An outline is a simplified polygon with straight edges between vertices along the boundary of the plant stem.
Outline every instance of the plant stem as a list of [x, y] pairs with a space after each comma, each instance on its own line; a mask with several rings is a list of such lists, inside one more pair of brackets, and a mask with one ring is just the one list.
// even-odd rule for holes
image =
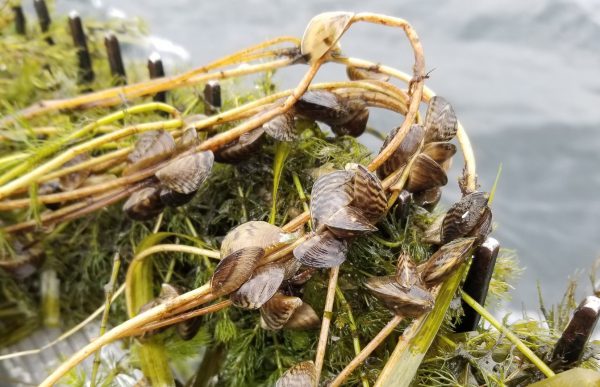
[[315, 358], [316, 382], [319, 383], [321, 372], [322, 370], [327, 343], [335, 295], [335, 290], [337, 286], [337, 282], [339, 273], [339, 266], [330, 269], [330, 274], [323, 316], [321, 329], [318, 343]]
[[277, 195], [281, 177], [286, 160], [291, 150], [290, 144], [286, 142], [277, 142], [275, 156], [273, 163], [273, 177], [272, 200], [272, 206], [269, 221], [270, 224], [275, 224], [277, 212]]
[[[108, 284], [105, 285], [105, 292], [106, 298], [105, 305], [100, 327], [99, 336], [101, 336], [105, 333], [112, 300], [121, 263], [119, 254], [117, 252], [113, 259], [113, 266], [111, 276]], [[94, 356], [93, 367], [90, 381], [92, 387], [95, 387], [96, 383], [96, 379], [101, 361], [100, 356], [100, 351], [97, 351]]]
[[555, 376], [555, 373], [538, 357], [513, 333], [509, 329], [505, 327], [498, 321], [482, 306], [465, 292], [461, 290], [461, 295], [463, 300], [493, 326], [508, 338], [531, 363], [532, 363], [548, 378]]

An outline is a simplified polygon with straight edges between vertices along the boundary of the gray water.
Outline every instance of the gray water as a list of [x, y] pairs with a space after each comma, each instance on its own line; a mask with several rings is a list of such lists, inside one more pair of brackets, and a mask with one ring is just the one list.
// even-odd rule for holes
[[[281, 35], [301, 36], [309, 18], [323, 11], [339, 10], [379, 12], [408, 19], [418, 32], [424, 47], [428, 69], [434, 69], [427, 85], [453, 103], [460, 119], [471, 137], [477, 158], [480, 184], [489, 190], [501, 163], [503, 170], [493, 207], [496, 227], [495, 235], [505, 248], [515, 249], [527, 271], [515, 285], [512, 308], [536, 309], [537, 305], [536, 281], [540, 280], [546, 303], [559, 302], [569, 276], [578, 273], [581, 284], [580, 298], [591, 290], [586, 274], [600, 252], [600, 151], [600, 0], [567, 1], [553, 0], [517, 1], [388, 1], [382, 2], [346, 1], [246, 1], [142, 0], [126, 2], [115, 0], [75, 1], [57, 0], [59, 11], [79, 10], [83, 14], [139, 17], [146, 21], [152, 35], [170, 41], [178, 47], [156, 39], [157, 48], [178, 58], [179, 65], [199, 65], [265, 39]], [[341, 40], [344, 53], [410, 70], [412, 56], [401, 31], [378, 26], [357, 25]], [[371, 125], [387, 131], [400, 123], [398, 115], [374, 113]], [[281, 71], [277, 79], [288, 87], [298, 80], [305, 68]], [[319, 79], [343, 78], [342, 69], [331, 65]], [[458, 188], [452, 179], [444, 199], [447, 204], [458, 198]], [[374, 138], [366, 138], [367, 144], [376, 151], [380, 145]]]

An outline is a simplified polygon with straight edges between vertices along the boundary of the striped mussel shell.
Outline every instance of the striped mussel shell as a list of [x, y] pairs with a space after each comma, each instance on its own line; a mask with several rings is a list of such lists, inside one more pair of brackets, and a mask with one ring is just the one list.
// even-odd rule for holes
[[231, 294], [230, 299], [234, 305], [244, 309], [258, 309], [275, 294], [283, 282], [285, 275], [285, 267], [278, 263], [272, 263], [257, 268], [249, 279], [237, 290]]
[[457, 239], [440, 247], [427, 261], [418, 267], [422, 279], [428, 288], [443, 282], [447, 278], [463, 263], [469, 258], [468, 254], [475, 242], [475, 237]]
[[411, 288], [415, 284], [421, 282], [420, 277], [417, 270], [417, 266], [408, 253], [402, 252], [399, 257], [398, 260], [396, 272], [396, 281], [400, 287], [406, 290]]
[[211, 288], [211, 292], [217, 297], [229, 294], [236, 290], [246, 282], [252, 275], [259, 261], [265, 254], [265, 249], [258, 247], [245, 247], [232, 252], [227, 255], [222, 255], [223, 257], [215, 269], [210, 282]]
[[12, 277], [20, 280], [28, 277], [37, 272], [45, 260], [45, 255], [43, 247], [38, 241], [36, 241], [25, 244], [18, 242], [13, 243], [13, 250], [14, 254], [4, 254], [0, 259], [0, 267]]
[[425, 143], [436, 142], [442, 142], [451, 140], [456, 135], [458, 127], [458, 123], [456, 115], [452, 106], [442, 97], [439, 96], [435, 96], [430, 99], [424, 122], [425, 134]]
[[125, 175], [132, 173], [150, 166], [168, 158], [172, 155], [176, 148], [175, 140], [171, 134], [163, 129], [158, 131], [148, 131], [140, 135], [136, 143], [133, 151], [129, 154], [128, 159], [130, 163], [125, 169], [123, 173]]
[[305, 361], [295, 365], [286, 371], [276, 382], [275, 387], [317, 387], [316, 370], [314, 363], [311, 361]]
[[[60, 177], [58, 182], [59, 188], [63, 191], [70, 191], [80, 187], [91, 174], [91, 169], [87, 168], [69, 173]], [[64, 164], [62, 167], [63, 168], [74, 166], [90, 159], [89, 155], [87, 153], [83, 153], [78, 155]]]
[[312, 307], [308, 303], [302, 302], [304, 303], [297, 308], [289, 319], [284, 325], [284, 329], [303, 330], [317, 329], [321, 325], [321, 321], [319, 317]]
[[309, 90], [295, 103], [295, 109], [296, 113], [309, 119], [322, 122], [332, 126], [341, 125], [349, 121], [365, 109], [366, 105], [363, 101], [355, 98], [343, 98], [332, 92], [324, 90]]
[[200, 142], [196, 129], [193, 127], [187, 127], [183, 132], [181, 136], [176, 143], [176, 149], [179, 151], [184, 151], [188, 150], [197, 146]]
[[391, 77], [378, 71], [377, 72], [377, 67], [371, 68], [367, 68], [348, 65], [346, 68], [346, 73], [349, 79], [354, 81], [367, 80], [374, 80], [384, 82], [388, 82]]
[[422, 207], [431, 212], [436, 207], [440, 200], [442, 195], [442, 191], [440, 187], [436, 187], [426, 190], [413, 194], [413, 199], [416, 204]]
[[133, 193], [123, 205], [123, 211], [132, 219], [141, 221], [151, 219], [158, 215], [164, 208], [164, 206], [160, 199], [160, 188], [151, 186], [143, 188]]
[[[442, 224], [441, 233], [441, 242], [445, 244], [455, 239], [467, 235], [479, 222], [487, 207], [489, 196], [486, 192], [473, 192], [465, 196], [450, 207], [445, 216]], [[491, 222], [491, 211], [490, 213], [490, 224]]]
[[298, 134], [296, 130], [295, 123], [295, 119], [293, 111], [288, 111], [288, 112], [278, 115], [269, 121], [266, 122], [262, 127], [265, 132], [271, 137], [279, 141], [290, 142], [298, 140]]
[[316, 16], [311, 19], [304, 32], [301, 42], [301, 54], [311, 63], [315, 62], [331, 50], [337, 49], [338, 45], [338, 41], [349, 26], [352, 18], [354, 14], [349, 12], [325, 12]]
[[315, 228], [319, 228], [323, 224], [338, 211], [342, 208], [348, 206], [352, 200], [353, 192], [353, 188], [351, 182], [354, 174], [351, 171], [336, 171], [323, 175], [317, 179], [312, 188], [310, 206], [311, 217]]
[[322, 233], [314, 234], [309, 238], [293, 250], [294, 257], [302, 264], [310, 267], [319, 268], [329, 268], [338, 266], [345, 261], [348, 250], [348, 242], [344, 239], [338, 239], [331, 231], [327, 230]]
[[159, 194], [160, 200], [164, 205], [172, 207], [177, 207], [186, 204], [192, 200], [196, 193], [196, 190], [186, 194], [177, 192], [165, 187], [162, 187]]
[[188, 194], [197, 190], [210, 174], [213, 165], [214, 159], [213, 151], [203, 151], [186, 154], [171, 161], [165, 166], [156, 172], [155, 176], [159, 179], [162, 185], [176, 192], [184, 194]]
[[349, 118], [341, 124], [332, 124], [331, 128], [334, 133], [339, 136], [347, 135], [355, 137], [358, 137], [363, 134], [367, 127], [369, 116], [369, 112], [364, 101], [355, 98], [350, 100], [346, 103]]
[[268, 254], [290, 243], [297, 238], [297, 234], [289, 233], [284, 232], [281, 228], [263, 221], [249, 221], [235, 227], [226, 235], [221, 244], [221, 255], [224, 257], [238, 250], [249, 247], [260, 247]]
[[374, 224], [378, 222], [385, 213], [387, 209], [387, 199], [385, 191], [379, 178], [362, 165], [356, 164], [350, 164], [345, 167], [354, 172], [353, 181], [353, 197], [350, 205], [360, 210], [360, 211], [368, 221]]
[[412, 165], [406, 185], [406, 189], [410, 192], [419, 192], [446, 185], [448, 181], [447, 175], [443, 168], [430, 157], [423, 153], [420, 153], [417, 157]]
[[434, 161], [442, 166], [456, 154], [457, 148], [454, 144], [446, 142], [434, 142], [432, 143], [427, 143], [423, 148], [422, 153], [426, 154]]
[[432, 295], [422, 284], [418, 278], [418, 274], [414, 274], [417, 276], [417, 281], [407, 288], [400, 285], [397, 281], [397, 276], [371, 277], [365, 281], [365, 285], [370, 292], [395, 314], [407, 317], [416, 317], [432, 309], [434, 302]]
[[265, 130], [261, 127], [252, 130], [243, 134], [237, 139], [227, 144], [219, 150], [215, 151], [214, 155], [216, 161], [224, 163], [236, 164], [240, 162], [248, 159], [255, 153], [259, 151], [263, 141]]
[[478, 246], [482, 244], [486, 240], [488, 236], [492, 231], [492, 212], [490, 208], [486, 206], [476, 225], [473, 228], [467, 235], [467, 236], [476, 238], [475, 245]]
[[[425, 132], [422, 126], [417, 124], [410, 125], [410, 127], [406, 135], [392, 155], [378, 168], [377, 172], [380, 178], [384, 178], [406, 165], [410, 159], [418, 150], [420, 145], [423, 140]], [[389, 144], [399, 131], [400, 127], [395, 127], [388, 135], [384, 141], [381, 149], [383, 150]]]
[[299, 297], [287, 296], [280, 293], [277, 293], [272, 297], [260, 308], [261, 320], [261, 325], [263, 329], [270, 330], [277, 330], [282, 329], [295, 312], [303, 303]]

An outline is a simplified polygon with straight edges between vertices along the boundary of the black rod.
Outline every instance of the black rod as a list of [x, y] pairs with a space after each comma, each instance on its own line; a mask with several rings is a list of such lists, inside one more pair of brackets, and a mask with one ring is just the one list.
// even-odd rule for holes
[[[48, 33], [51, 22], [51, 19], [49, 13], [45, 0], [34, 0], [34, 6], [39, 22], [40, 28], [43, 33]], [[51, 36], [46, 36], [46, 42], [51, 45], [55, 44]]]
[[[160, 78], [165, 76], [164, 68], [162, 60], [158, 53], [154, 52], [149, 56], [147, 64], [149, 75], [151, 79]], [[161, 92], [157, 93], [153, 96], [153, 101], [159, 102], [166, 103], [166, 91]]]
[[23, 11], [22, 7], [19, 5], [12, 7], [13, 13], [14, 14], [15, 28], [16, 33], [22, 35], [26, 35], [26, 20]]
[[126, 79], [126, 75], [125, 68], [123, 63], [119, 41], [117, 37], [112, 33], [108, 33], [105, 38], [105, 45], [107, 53], [111, 73], [114, 78], [114, 85], [123, 85], [127, 83]]
[[205, 115], [212, 115], [218, 112], [222, 105], [221, 92], [221, 87], [218, 81], [213, 81], [208, 82], [205, 86], [203, 94], [204, 95], [205, 109]]
[[[481, 305], [484, 305], [500, 247], [499, 243], [495, 238], [488, 237], [476, 251], [463, 286], [463, 291], [470, 296]], [[463, 301], [462, 304], [464, 315], [459, 324], [455, 326], [455, 332], [459, 333], [472, 331], [476, 331], [481, 316], [473, 309]]]
[[92, 66], [92, 63], [88, 47], [85, 33], [83, 28], [81, 19], [75, 10], [69, 14], [69, 25], [74, 45], [77, 49], [78, 63], [79, 69], [78, 74], [79, 84], [90, 83], [94, 80], [95, 76]]

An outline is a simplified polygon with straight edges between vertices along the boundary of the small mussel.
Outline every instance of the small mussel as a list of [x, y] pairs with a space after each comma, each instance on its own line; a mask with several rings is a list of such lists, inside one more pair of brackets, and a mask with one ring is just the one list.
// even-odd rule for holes
[[[91, 174], [91, 170], [89, 168], [85, 168], [78, 171], [72, 172], [67, 174], [60, 177], [58, 183], [60, 190], [65, 191], [70, 191], [75, 189], [81, 186], [84, 182]], [[77, 156], [72, 159], [63, 165], [62, 168], [74, 166], [90, 159], [88, 154], [84, 153]]]
[[6, 252], [0, 258], [0, 267], [11, 276], [17, 279], [23, 279], [28, 277], [35, 273], [42, 265], [45, 259], [45, 253], [39, 241], [27, 242], [23, 242], [16, 240], [12, 245], [12, 253]]
[[227, 144], [222, 148], [216, 151], [215, 152], [215, 160], [219, 162], [235, 164], [245, 160], [252, 156], [254, 153], [258, 152], [262, 144], [264, 132], [262, 127], [250, 131], [242, 135], [237, 139]]
[[297, 238], [296, 234], [285, 232], [279, 227], [263, 221], [249, 221], [235, 227], [227, 233], [221, 244], [221, 255], [224, 257], [238, 250], [248, 247], [260, 247], [268, 254], [292, 242]]
[[422, 207], [431, 212], [436, 207], [440, 200], [442, 195], [442, 191], [439, 187], [435, 187], [430, 189], [413, 194], [413, 199], [416, 204]]
[[451, 143], [445, 142], [436, 142], [432, 143], [429, 143], [424, 146], [422, 153], [427, 155], [446, 170], [449, 168], [444, 168], [445, 165], [448, 165], [448, 161], [456, 154], [457, 149], [455, 145]]
[[252, 275], [259, 261], [265, 254], [265, 249], [258, 247], [245, 247], [229, 254], [221, 260], [215, 269], [210, 281], [211, 291], [215, 296], [221, 296], [226, 295], [234, 291], [244, 284]]
[[338, 266], [346, 260], [346, 256], [348, 249], [348, 243], [346, 240], [337, 238], [331, 231], [327, 230], [321, 233], [314, 234], [306, 241], [296, 247], [293, 251], [294, 256], [298, 261], [307, 266], [315, 268], [329, 268]]
[[317, 179], [312, 188], [310, 206], [311, 217], [315, 228], [319, 228], [323, 224], [324, 224], [339, 210], [344, 207], [347, 207], [352, 200], [353, 190], [351, 183], [353, 176], [352, 172], [344, 170], [345, 171], [337, 171], [323, 175]]
[[389, 75], [377, 71], [377, 66], [372, 68], [368, 68], [352, 66], [346, 66], [346, 73], [349, 79], [354, 81], [367, 80], [374, 80], [378, 81], [385, 82], [389, 81], [390, 77]]
[[412, 259], [409, 254], [404, 252], [399, 255], [397, 265], [396, 276], [396, 280], [400, 287], [404, 289], [409, 289], [415, 284], [421, 283], [420, 275], [417, 270], [417, 266]]
[[276, 382], [275, 387], [316, 387], [317, 383], [316, 378], [316, 371], [314, 363], [311, 361], [305, 361], [295, 365], [286, 371]]
[[176, 148], [175, 140], [171, 134], [163, 129], [158, 131], [148, 131], [140, 135], [135, 145], [134, 149], [128, 157], [130, 164], [122, 174], [127, 175], [150, 166], [160, 161], [167, 159], [172, 155]]
[[179, 193], [186, 194], [196, 191], [209, 175], [212, 169], [214, 158], [212, 151], [204, 151], [202, 152], [186, 154], [171, 161], [165, 166], [156, 172], [155, 176], [157, 177], [163, 186]]
[[[414, 124], [410, 126], [408, 132], [394, 152], [381, 166], [377, 171], [379, 177], [384, 178], [406, 165], [410, 159], [417, 151], [424, 137], [425, 132], [421, 125]], [[401, 127], [395, 127], [388, 135], [384, 141], [381, 149], [385, 149], [388, 145], [397, 134], [400, 128]]]
[[261, 325], [263, 329], [270, 330], [277, 330], [282, 329], [296, 311], [303, 303], [299, 297], [287, 296], [280, 293], [277, 293], [260, 308], [261, 318]]
[[285, 267], [278, 263], [274, 263], [265, 265], [256, 269], [250, 278], [241, 287], [231, 294], [230, 299], [235, 306], [246, 309], [258, 309], [275, 294], [284, 280], [285, 272]]
[[[489, 194], [482, 192], [474, 192], [464, 196], [460, 201], [450, 207], [445, 216], [442, 224], [441, 233], [441, 243], [447, 243], [455, 239], [468, 235], [479, 223], [478, 234], [489, 234], [491, 226], [491, 211], [486, 211], [489, 198]], [[481, 218], [485, 214], [487, 218]]]
[[298, 136], [295, 125], [295, 119], [293, 111], [289, 111], [285, 113], [277, 116], [270, 120], [266, 122], [262, 127], [267, 134], [268, 135], [278, 141], [291, 142], [297, 140]]
[[378, 222], [385, 213], [387, 209], [387, 198], [380, 179], [374, 174], [369, 171], [363, 166], [359, 164], [347, 164], [346, 169], [354, 172], [352, 183], [353, 189], [352, 199], [350, 206], [359, 209], [361, 213], [370, 223], [374, 224]]
[[427, 261], [419, 266], [418, 269], [424, 282], [427, 287], [431, 287], [442, 282], [447, 278], [469, 257], [468, 253], [472, 248], [476, 238], [465, 238], [457, 239], [440, 247]]
[[426, 143], [443, 141], [442, 142], [451, 140], [456, 135], [458, 127], [458, 122], [453, 108], [443, 97], [435, 96], [430, 99], [424, 123], [425, 133], [425, 141]]
[[181, 206], [191, 201], [195, 195], [196, 191], [191, 192], [186, 194], [177, 192], [172, 190], [164, 187], [160, 189], [160, 200], [164, 205], [172, 207], [176, 207]]
[[176, 149], [179, 151], [183, 151], [188, 150], [198, 145], [200, 141], [197, 133], [195, 128], [190, 126], [185, 129], [181, 136], [176, 143]]
[[310, 21], [303, 35], [301, 43], [301, 53], [309, 63], [313, 63], [322, 57], [330, 51], [338, 48], [338, 41], [349, 26], [354, 14], [350, 12], [326, 12], [313, 17]]
[[132, 219], [141, 221], [151, 219], [158, 215], [164, 209], [164, 205], [161, 201], [160, 196], [160, 189], [156, 187], [146, 187], [133, 193], [123, 205], [123, 211]]
[[406, 186], [406, 189], [410, 192], [419, 192], [446, 185], [448, 181], [447, 175], [442, 167], [430, 157], [422, 152], [417, 157], [414, 162], [410, 171]]
[[370, 292], [390, 309], [393, 313], [408, 317], [416, 317], [428, 311], [433, 307], [434, 301], [432, 296], [428, 290], [424, 287], [416, 272], [414, 272], [415, 277], [413, 284], [409, 288], [400, 284], [397, 280], [397, 276], [372, 277], [365, 281], [365, 285]]
[[[175, 298], [183, 293], [182, 289], [167, 283], [163, 283], [158, 297], [151, 301], [143, 305], [140, 309], [140, 313], [144, 312], [154, 307], [165, 303]], [[199, 329], [201, 320], [198, 318], [192, 318], [176, 324], [176, 329], [179, 336], [184, 340], [190, 340], [195, 336]], [[164, 327], [153, 331], [148, 331], [144, 333], [144, 337], [148, 337], [166, 330], [169, 327]]]
[[311, 306], [303, 301], [303, 304], [299, 306], [285, 324], [283, 329], [304, 330], [317, 329], [321, 325], [321, 321], [319, 317]]

